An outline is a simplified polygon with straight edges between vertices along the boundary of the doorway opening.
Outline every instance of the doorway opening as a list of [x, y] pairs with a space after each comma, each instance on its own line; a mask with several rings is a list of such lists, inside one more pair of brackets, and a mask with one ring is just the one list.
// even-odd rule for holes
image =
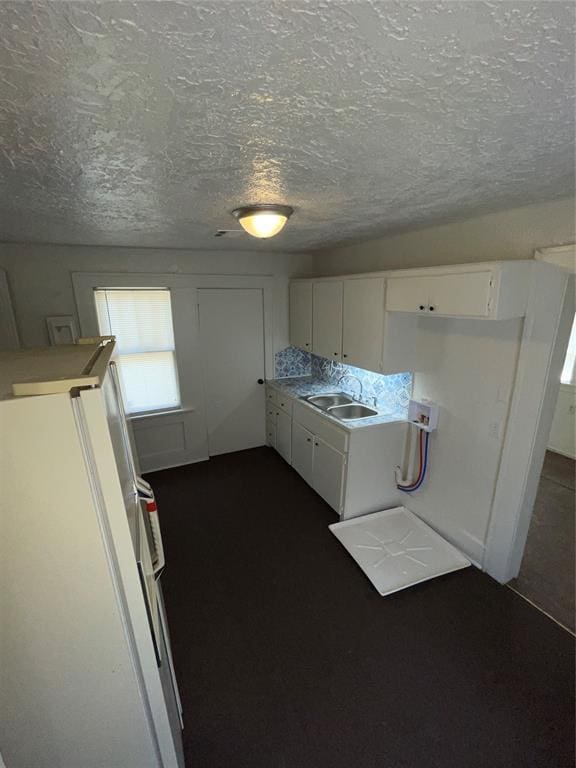
[[576, 317], [573, 324], [563, 369], [550, 433], [520, 570], [517, 577], [508, 584], [511, 588], [574, 634], [575, 630], [575, 526], [576, 504], [575, 485], [576, 461]]

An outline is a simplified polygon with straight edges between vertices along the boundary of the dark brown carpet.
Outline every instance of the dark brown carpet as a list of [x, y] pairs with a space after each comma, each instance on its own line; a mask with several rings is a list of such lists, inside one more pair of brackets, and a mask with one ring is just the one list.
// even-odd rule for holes
[[188, 768], [573, 768], [573, 637], [512, 592], [472, 567], [382, 599], [327, 528], [336, 516], [272, 449], [259, 448], [148, 476], [158, 495], [168, 564], [163, 579], [175, 659], [185, 713], [185, 748]]
[[520, 572], [518, 578], [511, 582], [510, 586], [565, 626], [574, 632], [575, 626], [575, 520], [576, 512], [575, 483], [576, 461], [548, 450], [544, 463]]

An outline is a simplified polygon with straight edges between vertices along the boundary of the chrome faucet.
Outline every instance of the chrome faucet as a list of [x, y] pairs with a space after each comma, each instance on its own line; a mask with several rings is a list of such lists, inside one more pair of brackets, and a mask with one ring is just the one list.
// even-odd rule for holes
[[359, 384], [360, 388], [359, 395], [355, 396], [352, 393], [352, 398], [358, 402], [362, 402], [363, 390], [363, 386], [361, 380], [356, 376], [349, 373], [345, 373], [340, 376], [336, 385], [340, 386], [342, 381], [346, 378], [350, 378], [355, 380]]

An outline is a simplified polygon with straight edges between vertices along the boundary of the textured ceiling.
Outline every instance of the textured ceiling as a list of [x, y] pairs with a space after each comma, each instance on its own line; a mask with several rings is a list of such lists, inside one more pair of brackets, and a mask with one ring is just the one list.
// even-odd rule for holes
[[[177, 247], [309, 249], [358, 240], [406, 228], [569, 195], [573, 192], [574, 142], [574, 4], [561, 2], [404, 2], [321, 0], [219, 1], [211, 2], [3, 2], [0, 6], [0, 240]], [[261, 245], [247, 236], [229, 241], [212, 237], [217, 229], [237, 226], [228, 213], [235, 206], [262, 202], [287, 203], [297, 210], [282, 235]]]

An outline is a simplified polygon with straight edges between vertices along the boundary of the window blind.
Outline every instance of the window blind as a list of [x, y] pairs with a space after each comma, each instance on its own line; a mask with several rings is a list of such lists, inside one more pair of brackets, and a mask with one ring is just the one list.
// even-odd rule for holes
[[117, 363], [126, 413], [138, 413], [172, 408], [180, 406], [170, 294], [169, 289], [118, 289], [109, 288], [95, 290], [95, 298], [100, 334], [116, 336], [115, 359]]

